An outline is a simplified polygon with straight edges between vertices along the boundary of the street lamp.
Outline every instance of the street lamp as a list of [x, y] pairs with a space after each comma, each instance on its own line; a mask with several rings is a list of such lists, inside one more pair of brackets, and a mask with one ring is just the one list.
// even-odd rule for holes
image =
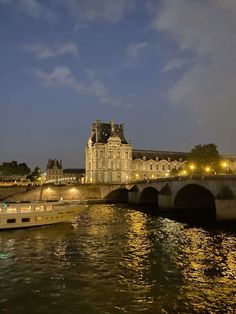
[[210, 167], [206, 167], [205, 170], [208, 174], [211, 170]]
[[225, 160], [222, 164], [222, 166], [224, 170], [225, 173], [227, 173], [228, 169], [228, 164]]
[[193, 170], [195, 169], [195, 165], [194, 164], [190, 164], [189, 167], [191, 171], [191, 174], [193, 174]]

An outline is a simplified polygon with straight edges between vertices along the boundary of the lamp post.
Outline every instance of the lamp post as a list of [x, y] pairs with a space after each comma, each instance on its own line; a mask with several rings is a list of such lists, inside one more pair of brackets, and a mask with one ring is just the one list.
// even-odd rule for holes
[[195, 168], [195, 165], [194, 164], [190, 164], [189, 167], [191, 171], [191, 175], [192, 175]]
[[224, 168], [224, 173], [227, 174], [228, 168], [228, 164], [225, 160], [222, 164], [223, 170]]

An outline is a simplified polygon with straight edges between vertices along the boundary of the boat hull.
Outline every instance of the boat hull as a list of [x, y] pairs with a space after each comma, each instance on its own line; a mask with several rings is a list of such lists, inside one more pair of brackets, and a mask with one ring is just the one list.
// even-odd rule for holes
[[16, 213], [9, 213], [5, 212], [0, 214], [0, 230], [12, 229], [19, 228], [23, 228], [39, 226], [48, 225], [65, 222], [71, 222], [75, 216], [79, 214], [83, 210], [88, 206], [86, 204], [74, 205], [63, 205], [54, 205], [51, 210], [37, 211], [22, 212], [18, 209]]

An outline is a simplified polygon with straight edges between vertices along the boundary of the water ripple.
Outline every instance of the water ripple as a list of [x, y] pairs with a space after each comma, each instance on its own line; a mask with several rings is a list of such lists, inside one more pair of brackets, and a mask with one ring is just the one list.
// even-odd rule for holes
[[31, 229], [0, 232], [0, 292], [0, 312], [13, 314], [38, 313], [57, 314], [72, 313], [235, 313], [236, 306], [236, 237], [235, 233], [214, 229], [191, 227], [185, 224], [135, 211], [131, 208], [111, 205], [95, 205], [80, 215], [72, 224], [63, 224]]

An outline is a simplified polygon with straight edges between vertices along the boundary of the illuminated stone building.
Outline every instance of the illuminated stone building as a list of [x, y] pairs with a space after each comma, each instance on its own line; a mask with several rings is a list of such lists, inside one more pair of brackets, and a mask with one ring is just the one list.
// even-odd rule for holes
[[[124, 136], [124, 128], [123, 124], [115, 124], [113, 120], [109, 123], [104, 123], [99, 120], [97, 120], [92, 126], [91, 134], [86, 147], [86, 162], [85, 181], [88, 183], [120, 183], [138, 180], [146, 180], [164, 177], [167, 177], [174, 172], [174, 170], [178, 171], [184, 164], [187, 160], [188, 152], [157, 151], [159, 150], [141, 150], [133, 149], [131, 144], [127, 142]], [[229, 171], [236, 172], [236, 156], [221, 155], [222, 173]]]
[[182, 152], [169, 152], [165, 151], [143, 150], [135, 150], [135, 148], [132, 152], [132, 179], [137, 180], [150, 179], [154, 179], [160, 177], [165, 177], [170, 175], [171, 171], [175, 170], [179, 170], [182, 165], [186, 162], [187, 156], [189, 154]]
[[84, 183], [84, 177], [85, 169], [75, 168], [73, 168], [63, 169], [62, 165], [62, 161], [59, 162], [57, 159], [49, 159], [48, 162], [46, 169], [46, 182], [50, 183], [77, 183], [79, 182]]
[[49, 182], [56, 182], [60, 180], [63, 176], [62, 162], [60, 160], [60, 162], [56, 159], [49, 159], [46, 168], [46, 181]]
[[169, 175], [172, 169], [178, 170], [180, 166], [184, 163], [187, 157], [187, 153], [170, 152], [143, 150], [133, 150], [131, 144], [127, 142], [124, 136], [124, 128], [123, 124], [115, 124], [113, 120], [109, 123], [104, 123], [97, 119], [97, 122], [92, 124], [92, 128], [86, 149], [86, 182], [107, 183], [113, 183], [126, 182], [134, 180], [152, 179]]
[[115, 124], [113, 120], [109, 123], [103, 123], [98, 119], [92, 126], [91, 134], [88, 140], [88, 143], [86, 147], [86, 182], [90, 183], [94, 182], [99, 183], [113, 183], [126, 182], [132, 179], [132, 146], [127, 141], [124, 136], [124, 129], [123, 124]]

